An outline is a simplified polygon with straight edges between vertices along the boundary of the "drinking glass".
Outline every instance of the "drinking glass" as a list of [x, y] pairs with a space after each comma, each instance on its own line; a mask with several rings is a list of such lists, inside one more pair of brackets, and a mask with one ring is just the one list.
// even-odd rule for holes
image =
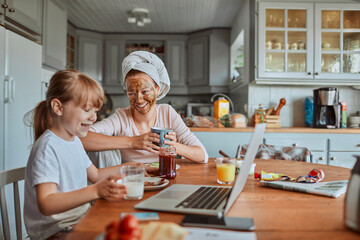
[[217, 171], [217, 182], [220, 184], [232, 184], [234, 181], [235, 177], [236, 161], [235, 159], [222, 158], [218, 158], [215, 160]]
[[141, 166], [121, 166], [120, 169], [120, 173], [124, 175], [124, 177], [121, 183], [125, 185], [127, 189], [127, 193], [124, 199], [131, 200], [138, 200], [142, 198], [143, 197], [144, 189], [144, 181], [145, 167]]

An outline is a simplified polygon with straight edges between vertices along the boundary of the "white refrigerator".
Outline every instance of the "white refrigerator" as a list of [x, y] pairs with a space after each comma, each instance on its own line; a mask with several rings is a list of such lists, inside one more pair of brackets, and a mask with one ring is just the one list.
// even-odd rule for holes
[[[32, 129], [24, 124], [23, 119], [24, 115], [38, 104], [41, 99], [42, 61], [42, 46], [15, 33], [5, 29], [0, 25], [0, 124], [0, 171], [26, 166], [33, 139]], [[11, 234], [15, 234], [15, 222], [13, 209], [12, 190], [12, 186], [8, 185], [6, 191]], [[19, 185], [21, 206], [23, 206], [24, 194], [23, 181]], [[26, 236], [26, 232], [23, 224], [23, 235]]]

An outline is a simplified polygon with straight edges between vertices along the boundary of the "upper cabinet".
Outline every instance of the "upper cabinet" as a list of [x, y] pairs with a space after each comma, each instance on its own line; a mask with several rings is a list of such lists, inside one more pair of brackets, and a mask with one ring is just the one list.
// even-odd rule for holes
[[0, 0], [2, 13], [1, 14], [5, 15], [5, 19], [7, 24], [14, 28], [18, 28], [19, 27], [26, 30], [27, 32], [31, 32], [34, 35], [40, 36], [42, 33], [42, 12], [43, 0]]
[[125, 57], [132, 52], [140, 50], [152, 52], [164, 61], [165, 67], [167, 68], [171, 82], [171, 93], [179, 94], [186, 93], [186, 84], [185, 77], [186, 79], [185, 54], [185, 37], [177, 35], [152, 35], [152, 36], [136, 34], [127, 35], [119, 35], [105, 36], [105, 57], [103, 86], [106, 92], [110, 94], [121, 94], [125, 93], [122, 81], [122, 62]]
[[79, 42], [78, 46], [78, 55], [79, 53], [78, 62], [78, 67], [80, 71], [88, 75], [102, 84], [103, 76], [103, 40], [101, 35], [93, 33], [88, 33], [84, 31], [78, 31], [78, 38]]
[[122, 79], [122, 68], [121, 64], [125, 56], [125, 40], [105, 40], [105, 64], [104, 81], [103, 85], [106, 92], [110, 94], [113, 93], [123, 93], [125, 92], [123, 88]]
[[315, 4], [315, 21], [317, 22], [315, 30], [315, 52], [317, 53], [315, 56], [315, 74], [319, 74], [316, 78], [323, 79], [336, 79], [353, 80], [359, 84], [360, 74], [360, 5], [332, 4]]
[[42, 39], [43, 39], [43, 64], [54, 69], [58, 70], [66, 68], [67, 38], [67, 16], [66, 7], [61, 4], [56, 2], [53, 0], [44, 0], [44, 27]]
[[228, 84], [230, 80], [229, 66], [230, 66], [230, 29], [212, 29], [190, 35], [188, 42], [188, 79], [189, 93], [203, 93], [228, 92]]
[[165, 47], [166, 51], [165, 56], [165, 63], [171, 82], [171, 86], [174, 87], [181, 87], [185, 86], [186, 82], [185, 81], [186, 75], [185, 56], [185, 41], [183, 40], [168, 40]]
[[285, 82], [290, 84], [294, 83], [317, 84], [322, 81], [328, 84], [359, 85], [360, 71], [360, 10], [359, 5], [350, 4], [335, 4], [289, 3], [283, 2], [279, 3], [269, 2], [264, 3], [259, 3], [258, 32], [258, 55], [257, 59], [258, 69], [257, 82]]

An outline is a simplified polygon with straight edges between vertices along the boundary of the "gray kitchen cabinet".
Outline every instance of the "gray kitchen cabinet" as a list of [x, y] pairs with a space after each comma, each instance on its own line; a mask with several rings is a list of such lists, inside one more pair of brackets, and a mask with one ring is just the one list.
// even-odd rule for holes
[[102, 71], [103, 63], [103, 41], [101, 36], [97, 38], [92, 36], [88, 36], [86, 35], [79, 35], [79, 49], [78, 66], [80, 71], [88, 75], [102, 84], [103, 69]]
[[25, 28], [28, 32], [33, 32], [34, 35], [40, 36], [42, 33], [42, 14], [43, 0], [0, 0], [0, 3], [6, 5], [2, 5], [2, 9], [3, 13], [6, 17], [6, 24], [12, 27], [17, 28], [19, 27], [23, 29]]
[[[275, 132], [266, 132], [264, 136], [263, 143], [278, 146], [295, 146], [308, 148], [312, 153], [314, 163], [323, 164], [352, 168], [356, 160], [354, 155], [360, 155], [360, 137], [356, 134], [323, 133], [297, 133], [283, 132], [279, 133]], [[196, 131], [192, 131], [200, 140], [208, 152], [210, 157], [215, 157], [220, 156], [218, 152], [220, 149], [231, 156], [235, 156], [236, 151], [238, 144], [248, 144], [251, 136], [253, 132], [212, 132]]]
[[189, 36], [188, 45], [188, 86], [189, 93], [205, 93], [228, 92], [228, 83], [230, 79], [229, 67], [230, 65], [230, 29], [212, 29], [192, 34]]
[[64, 69], [66, 66], [66, 50], [67, 48], [66, 44], [67, 36], [67, 11], [65, 6], [57, 1], [51, 0], [44, 0], [44, 26], [42, 38], [43, 48], [43, 64], [49, 67], [53, 68], [57, 70]]
[[179, 92], [184, 91], [184, 88], [186, 88], [186, 75], [185, 52], [185, 40], [167, 40], [165, 44], [165, 65], [168, 71], [171, 83], [171, 87], [170, 92]]
[[103, 87], [107, 94], [113, 94], [126, 93], [123, 87], [122, 78], [122, 62], [125, 56], [125, 41], [121, 40], [105, 40], [105, 67]]
[[360, 13], [360, 5], [343, 3], [339, 4], [323, 3], [314, 3], [263, 2], [259, 3], [258, 26], [258, 40], [257, 71], [256, 82], [270, 84], [296, 84], [319, 85], [320, 82], [335, 85], [360, 85], [360, 67], [359, 63], [360, 37], [359, 33], [360, 27], [359, 17]]
[[360, 155], [360, 137], [356, 134], [351, 134], [351, 138], [346, 134], [332, 134], [328, 136], [329, 155], [328, 158], [328, 164], [332, 165], [345, 167], [352, 168], [356, 161], [355, 155]]

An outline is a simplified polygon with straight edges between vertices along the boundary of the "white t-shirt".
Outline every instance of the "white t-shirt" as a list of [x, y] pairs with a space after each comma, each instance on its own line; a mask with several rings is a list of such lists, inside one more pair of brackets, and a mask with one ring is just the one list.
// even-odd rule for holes
[[57, 183], [57, 192], [67, 192], [76, 190], [87, 187], [87, 168], [92, 164], [85, 151], [81, 142], [77, 136], [71, 143], [62, 139], [49, 130], [46, 130], [34, 144], [29, 157], [26, 169], [25, 180], [24, 218], [27, 231], [31, 239], [44, 239], [58, 232], [66, 227], [77, 223], [90, 207], [89, 203], [83, 205], [65, 212], [48, 216], [43, 215], [40, 211], [37, 202], [35, 185], [43, 183]]
[[[157, 113], [156, 120], [154, 127], [172, 128], [176, 134], [178, 142], [190, 146], [200, 146], [203, 150], [205, 155], [205, 159], [204, 163], [208, 161], [208, 154], [204, 147], [199, 140], [190, 130], [185, 124], [178, 113], [168, 104], [161, 104], [157, 105], [154, 105]], [[140, 135], [132, 117], [130, 107], [125, 108], [120, 108], [116, 109], [115, 113], [103, 120], [94, 124], [90, 130], [91, 131], [111, 136], [126, 136], [131, 137]], [[149, 163], [158, 161], [158, 155], [144, 150], [120, 149], [122, 162], [128, 162], [132, 161], [144, 163]]]

